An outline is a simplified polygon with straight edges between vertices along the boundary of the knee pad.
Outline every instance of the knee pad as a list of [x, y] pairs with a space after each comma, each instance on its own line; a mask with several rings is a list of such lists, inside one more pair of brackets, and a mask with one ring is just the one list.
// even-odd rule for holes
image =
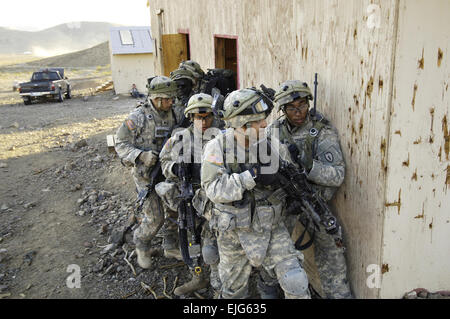
[[204, 262], [209, 265], [213, 264], [217, 264], [219, 261], [219, 255], [217, 246], [210, 245], [206, 245], [202, 247], [202, 254]]
[[305, 271], [302, 267], [297, 259], [287, 259], [278, 264], [275, 268], [280, 285], [283, 290], [289, 294], [300, 297], [303, 296], [308, 295], [308, 278]]
[[308, 279], [304, 270], [300, 268], [293, 268], [284, 273], [281, 277], [279, 281], [280, 285], [284, 291], [292, 295], [299, 296], [303, 296], [308, 294]]

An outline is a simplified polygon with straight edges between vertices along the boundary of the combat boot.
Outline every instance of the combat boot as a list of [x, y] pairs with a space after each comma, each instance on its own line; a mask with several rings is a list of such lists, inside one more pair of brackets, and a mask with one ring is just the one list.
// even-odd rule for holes
[[180, 250], [178, 246], [178, 242], [176, 237], [172, 234], [165, 234], [163, 238], [163, 242], [162, 245], [164, 252], [164, 257], [169, 258], [174, 258], [182, 262], [182, 258]]
[[178, 287], [174, 290], [174, 294], [178, 296], [186, 295], [202, 289], [208, 287], [209, 283], [209, 282], [202, 273], [198, 274], [193, 273], [191, 281], [188, 282], [179, 287]]
[[140, 267], [145, 269], [149, 269], [150, 268], [152, 263], [151, 254], [152, 254], [150, 250], [145, 250], [137, 248], [136, 247], [137, 261], [137, 262]]
[[164, 251], [164, 257], [169, 258], [174, 258], [180, 261], [182, 261], [183, 260], [179, 249], [167, 249], [165, 250]]

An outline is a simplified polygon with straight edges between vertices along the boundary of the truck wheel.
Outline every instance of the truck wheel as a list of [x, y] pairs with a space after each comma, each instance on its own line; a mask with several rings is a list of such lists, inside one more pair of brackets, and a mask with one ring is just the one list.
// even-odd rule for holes
[[71, 89], [69, 85], [67, 88], [66, 97], [67, 99], [71, 99], [72, 95], [71, 94]]
[[61, 88], [58, 93], [58, 97], [57, 101], [59, 102], [63, 102], [64, 101], [64, 97], [61, 91]]
[[31, 103], [31, 98], [27, 97], [29, 98], [24, 99], [24, 104], [26, 105], [30, 105]]

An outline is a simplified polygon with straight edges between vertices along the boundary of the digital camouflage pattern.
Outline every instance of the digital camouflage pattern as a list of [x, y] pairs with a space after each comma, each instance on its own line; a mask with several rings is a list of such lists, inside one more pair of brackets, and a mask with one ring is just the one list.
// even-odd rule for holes
[[185, 60], [187, 61], [183, 61], [179, 64], [179, 68], [181, 68], [183, 67], [187, 69], [192, 72], [194, 76], [197, 80], [199, 82], [205, 75], [205, 73], [201, 67], [199, 63], [193, 60]]
[[[347, 270], [345, 254], [344, 255], [345, 249], [342, 244], [337, 244], [337, 235], [332, 235], [327, 233], [323, 225], [314, 226], [312, 221], [307, 222], [308, 217], [303, 211], [300, 215], [300, 220], [303, 225], [308, 225], [307, 230], [311, 235], [315, 230], [314, 245], [314, 255], [325, 298], [332, 299], [346, 299], [353, 298], [347, 276]], [[343, 243], [339, 240], [338, 243]]]
[[278, 104], [280, 107], [284, 105], [293, 101], [298, 98], [307, 98], [312, 101], [313, 95], [306, 82], [298, 80], [289, 80], [282, 83], [274, 96], [274, 102]]
[[[197, 215], [205, 217], [211, 214], [211, 205], [206, 197], [202, 192], [200, 185], [200, 163], [195, 163], [195, 159], [201, 160], [203, 149], [206, 143], [212, 139], [212, 136], [198, 132], [194, 135], [195, 129], [193, 124], [188, 128], [174, 133], [164, 146], [160, 154], [160, 158], [163, 174], [167, 181], [159, 183], [156, 187], [156, 191], [165, 204], [173, 211], [177, 213], [180, 202], [180, 181], [177, 175], [173, 171], [173, 165], [184, 160], [180, 156], [180, 152], [183, 148], [183, 154], [186, 154], [186, 149], [190, 150], [189, 162], [192, 163], [193, 187], [195, 194], [193, 201], [193, 206], [197, 211]], [[218, 258], [211, 257], [211, 252], [217, 252], [217, 243], [214, 233], [210, 231], [207, 220], [202, 226], [201, 239], [202, 252], [207, 252], [207, 256], [203, 255], [203, 261], [210, 266], [210, 282], [214, 289], [220, 289], [220, 283], [217, 270]], [[211, 104], [212, 98], [207, 99], [205, 94], [196, 94], [189, 101], [190, 109], [187, 109], [185, 113], [198, 110], [197, 106], [211, 109]], [[195, 278], [197, 275], [193, 273], [193, 282], [196, 282]], [[202, 280], [206, 279], [202, 271]], [[200, 101], [196, 98], [203, 97]]]
[[170, 78], [174, 81], [184, 79], [189, 80], [192, 84], [192, 90], [188, 95], [184, 95], [181, 90], [177, 90], [176, 98], [173, 107], [178, 123], [180, 123], [185, 119], [184, 111], [186, 107], [188, 101], [191, 96], [195, 93], [195, 89], [197, 81], [197, 79], [193, 72], [191, 68], [186, 68], [180, 64], [180, 67], [170, 73]]
[[195, 78], [193, 73], [189, 70], [184, 67], [180, 67], [180, 68], [170, 72], [170, 78], [174, 81], [178, 80], [179, 79], [188, 79], [192, 84], [194, 86], [196, 82], [196, 78]]
[[[213, 213], [209, 225], [218, 232], [217, 242], [219, 247], [220, 260], [219, 265], [219, 274], [222, 284], [221, 297], [226, 298], [245, 298], [248, 293], [248, 281], [252, 267], [258, 267], [262, 269], [272, 278], [276, 278], [284, 290], [286, 298], [309, 298], [306, 275], [301, 265], [304, 256], [296, 250], [282, 219], [282, 215], [285, 195], [283, 191], [257, 185], [248, 170], [253, 164], [238, 165], [229, 162], [229, 157], [224, 154], [236, 154], [240, 146], [234, 143], [234, 137], [233, 130], [229, 129], [205, 145], [201, 171], [201, 184], [207, 196], [214, 204]], [[251, 200], [235, 205], [245, 197], [254, 199], [255, 210], [251, 218]], [[290, 289], [288, 278], [295, 279], [301, 287]], [[280, 153], [283, 158], [290, 161], [287, 149], [280, 147]], [[246, 163], [248, 163], [249, 155], [247, 150], [240, 149], [246, 153]]]
[[[286, 118], [276, 120], [266, 128], [266, 133], [269, 137], [273, 132], [273, 130], [278, 129], [280, 141], [288, 146], [294, 143], [299, 151], [299, 158], [297, 160], [305, 167], [312, 166], [311, 170], [307, 175], [308, 180], [313, 183], [313, 187], [320, 192], [323, 198], [327, 201], [331, 199], [339, 186], [343, 183], [345, 176], [345, 164], [340, 145], [337, 130], [329, 124], [323, 126], [311, 146], [308, 140], [310, 136], [310, 131], [314, 124], [309, 115], [307, 119], [303, 125], [299, 127], [291, 126]], [[306, 151], [309, 147], [310, 151]]]
[[[298, 160], [304, 167], [308, 167], [308, 161], [312, 162], [311, 170], [306, 176], [315, 190], [319, 192], [324, 200], [329, 201], [333, 196], [339, 186], [343, 183], [345, 175], [345, 165], [339, 141], [337, 130], [329, 124], [323, 125], [313, 143], [308, 142], [310, 131], [314, 124], [309, 114], [306, 121], [301, 127], [291, 126], [285, 117], [275, 121], [266, 130], [266, 134], [272, 134], [274, 130], [279, 129], [280, 141], [288, 146], [294, 142], [300, 152]], [[337, 238], [327, 233], [322, 224], [315, 227], [312, 220], [307, 223], [309, 218], [305, 212], [299, 212], [302, 225], [308, 225], [307, 229], [311, 237], [315, 229], [314, 247], [315, 251], [315, 259], [326, 298], [351, 298], [352, 296], [347, 277], [347, 270], [342, 241], [336, 242]], [[298, 215], [285, 216], [285, 222], [290, 234], [293, 229]]]
[[[143, 190], [150, 181], [148, 177], [153, 167], [147, 167], [137, 158], [142, 152], [152, 150], [158, 154], [162, 148], [165, 137], [161, 134], [166, 133], [170, 134], [175, 124], [175, 119], [171, 111], [165, 112], [156, 110], [150, 99], [143, 103], [139, 104], [128, 116], [119, 128], [116, 134], [116, 140], [115, 149], [123, 164], [132, 168], [132, 175], [136, 185], [136, 189], [138, 193]], [[161, 203], [158, 197], [154, 192], [151, 192], [142, 209], [144, 216], [140, 225], [135, 231], [134, 236], [136, 245], [144, 249], [148, 247], [150, 241], [161, 227], [164, 222], [164, 214], [167, 210]]]
[[158, 98], [176, 98], [177, 87], [176, 83], [169, 78], [165, 76], [155, 76], [147, 86], [149, 95], [151, 99]]

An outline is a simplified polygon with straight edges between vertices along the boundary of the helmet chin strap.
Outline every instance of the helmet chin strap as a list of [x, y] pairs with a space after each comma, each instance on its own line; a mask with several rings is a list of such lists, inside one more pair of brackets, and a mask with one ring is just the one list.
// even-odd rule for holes
[[160, 110], [162, 105], [162, 101], [160, 97], [158, 100], [158, 105], [157, 106], [158, 110]]

